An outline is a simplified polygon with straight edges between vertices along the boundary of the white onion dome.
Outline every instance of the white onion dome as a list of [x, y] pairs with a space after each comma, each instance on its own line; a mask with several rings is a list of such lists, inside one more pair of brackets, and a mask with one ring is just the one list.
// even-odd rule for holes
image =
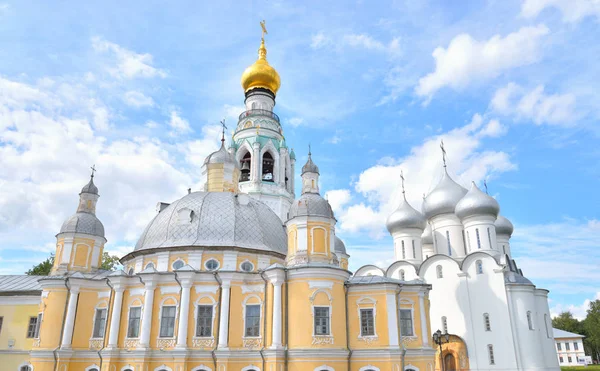
[[471, 187], [467, 194], [457, 203], [455, 210], [455, 214], [462, 220], [468, 217], [479, 215], [487, 215], [497, 217], [499, 213], [500, 209], [498, 202], [492, 197], [480, 190], [474, 182], [472, 182]]
[[428, 244], [433, 244], [433, 236], [431, 227], [428, 223], [422, 235], [421, 236], [421, 240], [423, 245]]
[[344, 243], [339, 237], [335, 236], [334, 249], [335, 253], [338, 254], [342, 254], [347, 255], [346, 248]]
[[423, 215], [412, 207], [407, 201], [404, 196], [402, 201], [398, 208], [387, 218], [386, 225], [388, 231], [392, 234], [408, 228], [416, 228], [424, 231], [426, 225], [426, 221]]
[[511, 236], [514, 230], [514, 227], [512, 223], [505, 217], [499, 214], [495, 222], [496, 235], [506, 235]]
[[233, 157], [226, 149], [223, 140], [222, 145], [218, 151], [212, 153], [205, 158], [204, 164], [221, 164], [230, 163], [234, 165], [235, 167], [239, 167], [237, 163]]
[[288, 213], [288, 219], [291, 219], [297, 216], [313, 216], [329, 218], [335, 218], [331, 207], [328, 201], [323, 198], [317, 193], [303, 193], [301, 197], [293, 202]]
[[467, 190], [454, 181], [448, 174], [446, 170], [444, 169], [443, 177], [433, 190], [426, 196], [423, 202], [422, 209], [424, 216], [428, 219], [441, 214], [447, 214], [454, 213], [457, 203], [464, 197], [467, 192]]
[[280, 219], [267, 205], [244, 194], [237, 195], [230, 192], [193, 192], [174, 202], [159, 212], [146, 228], [136, 245], [134, 251], [163, 248], [184, 247], [217, 247], [221, 248], [235, 247], [239, 248], [274, 252], [285, 255], [287, 251], [287, 236]]
[[102, 237], [105, 238], [105, 233], [103, 225], [97, 217], [93, 214], [86, 212], [77, 212], [64, 222], [61, 228], [59, 233], [79, 233]]
[[302, 174], [307, 173], [305, 172], [310, 172], [319, 174], [319, 169], [317, 166], [312, 160], [310, 150], [308, 154], [308, 159], [306, 163], [302, 168]]
[[80, 193], [88, 193], [98, 195], [98, 189], [96, 185], [94, 184], [93, 179], [93, 175], [92, 175], [90, 180], [82, 189]]

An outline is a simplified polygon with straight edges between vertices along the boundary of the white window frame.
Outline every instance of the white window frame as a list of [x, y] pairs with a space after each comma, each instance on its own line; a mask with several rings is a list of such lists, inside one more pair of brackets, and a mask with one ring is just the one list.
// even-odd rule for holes
[[[412, 335], [408, 335], [400, 334], [404, 338], [416, 338], [417, 336], [415, 325], [415, 318], [414, 303], [412, 300], [405, 298], [401, 298], [398, 302], [398, 329], [401, 334], [401, 321], [400, 310], [406, 310], [410, 309], [411, 315]], [[411, 308], [402, 308], [402, 305], [409, 306]]]
[[[242, 272], [249, 273], [254, 271], [255, 270], [255, 266], [254, 263], [247, 259], [243, 261], [242, 261], [239, 266], [239, 270]], [[242, 269], [243, 264], [244, 264], [247, 263], [251, 264], [252, 268], [251, 270], [247, 271]]]
[[95, 369], [99, 370], [100, 371], [100, 366], [96, 365], [97, 364], [93, 364], [89, 366], [84, 369], [85, 371], [89, 371]]
[[[178, 322], [179, 314], [179, 302], [176, 297], [172, 296], [167, 296], [162, 299], [160, 304], [159, 319], [157, 335], [157, 339], [176, 339], [177, 333]], [[162, 320], [163, 309], [165, 306], [170, 307], [175, 306], [175, 312], [173, 330], [173, 335], [170, 337], [162, 337], [160, 333], [161, 332]], [[171, 304], [165, 305], [165, 302], [170, 299], [175, 300], [175, 304]]]
[[324, 371], [322, 370], [330, 371], [334, 371], [336, 370], [332, 367], [326, 365], [322, 365], [322, 366], [317, 367], [313, 370], [316, 371]]
[[169, 367], [164, 364], [162, 364], [162, 365], [155, 368], [154, 371], [159, 371], [164, 370], [169, 371], [173, 371], [172, 368]]
[[[311, 304], [311, 310], [312, 324], [311, 322], [312, 329], [313, 343], [315, 343], [316, 339], [327, 339], [332, 345], [334, 340], [333, 332], [332, 319], [332, 297], [331, 293], [327, 290], [323, 289], [318, 289], [313, 292], [310, 298]], [[329, 307], [329, 335], [317, 335], [315, 329], [314, 321], [315, 313], [315, 307]], [[328, 297], [329, 305], [315, 305], [314, 301], [316, 297], [320, 293], [324, 293]]]
[[200, 365], [195, 367], [190, 370], [191, 371], [212, 371], [212, 368], [203, 364]]
[[28, 367], [28, 371], [34, 371], [34, 367], [33, 366], [29, 361], [25, 361], [18, 366], [18, 370], [20, 371], [22, 367]]
[[[312, 227], [310, 230], [311, 253], [315, 255], [323, 255], [327, 256], [331, 247], [328, 248], [328, 242], [330, 237], [329, 234], [328, 230], [326, 228], [319, 226], [315, 226], [317, 227]], [[320, 229], [324, 231], [325, 237], [325, 253], [315, 252], [314, 235], [314, 231], [318, 229]]]
[[[194, 306], [194, 326], [193, 339], [204, 340], [214, 340], [215, 325], [216, 315], [216, 311], [218, 304], [214, 298], [210, 295], [202, 295], [195, 301]], [[213, 309], [212, 310], [211, 333], [210, 337], [205, 337], [197, 336], [198, 318], [198, 306], [202, 305], [208, 306], [212, 305]], [[201, 303], [201, 300], [205, 298], [209, 298], [211, 302], [210, 304], [205, 303]]]
[[156, 269], [156, 266], [153, 261], [148, 262], [144, 267], [144, 270], [149, 268], [150, 265], [152, 265], [152, 268]]
[[[220, 270], [221, 264], [218, 259], [212, 258], [210, 258], [206, 260], [203, 265], [206, 270], [211, 272]], [[214, 269], [209, 269], [207, 266], [207, 265], [209, 261], [216, 261], [217, 263], [217, 267]]]
[[260, 371], [261, 369], [260, 367], [252, 364], [250, 365], [245, 367], [241, 369], [241, 371], [245, 371], [256, 370]]
[[[243, 318], [242, 339], [261, 339], [263, 335], [263, 326], [261, 326], [264, 320], [263, 315], [263, 300], [258, 295], [253, 294], [246, 296], [242, 303], [243, 314]], [[260, 305], [259, 311], [260, 315], [259, 324], [259, 336], [246, 336], [246, 309], [247, 305]], [[259, 303], [252, 303], [248, 304], [248, 301], [253, 298], [258, 299]]]
[[120, 371], [127, 371], [129, 370], [134, 371], [135, 369], [135, 367], [130, 364], [126, 364], [128, 365], [123, 366]]
[[[171, 268], [174, 272], [176, 269], [174, 266], [177, 262], [181, 262], [182, 264], [181, 268], [182, 267], [186, 265], [186, 263], [183, 259], [179, 258], [175, 260], [171, 265]], [[177, 270], [178, 269], [180, 268], [177, 268]]]
[[[104, 339], [106, 334], [109, 321], [108, 315], [109, 315], [108, 307], [108, 303], [104, 301], [102, 301], [98, 303], [94, 309], [94, 313], [92, 321], [92, 335], [90, 339], [98, 340], [99, 339]], [[106, 311], [106, 315], [105, 319], [104, 328], [102, 332], [102, 335], [98, 337], [94, 336], [97, 315], [99, 310], [103, 310]], [[104, 308], [99, 306], [103, 303], [107, 304]]]
[[381, 370], [377, 367], [369, 364], [370, 365], [365, 366], [360, 368], [359, 371], [367, 371], [371, 370], [375, 371], [379, 371]]
[[[377, 311], [376, 300], [370, 297], [362, 297], [356, 302], [357, 308], [359, 327], [359, 331], [358, 340], [374, 340], [378, 338], [376, 321], [377, 315]], [[373, 311], [373, 335], [362, 335], [362, 325], [361, 310], [366, 310], [364, 309], [369, 309]], [[329, 309], [329, 328], [330, 336], [332, 331], [331, 326], [331, 306]], [[313, 319], [313, 333], [314, 331], [314, 321]], [[313, 316], [314, 314], [314, 308], [313, 310]], [[316, 336], [322, 336], [321, 334]], [[319, 307], [324, 307], [322, 306], [316, 306]]]
[[[140, 300], [138, 299], [134, 299], [128, 307], [127, 318], [127, 324], [125, 336], [126, 339], [139, 339], [141, 332], [141, 324], [143, 316], [143, 306]], [[140, 318], [137, 331], [139, 336], [135, 337], [129, 337], [130, 316], [130, 312], [132, 308], [140, 308]], [[136, 301], [140, 303], [136, 305]]]

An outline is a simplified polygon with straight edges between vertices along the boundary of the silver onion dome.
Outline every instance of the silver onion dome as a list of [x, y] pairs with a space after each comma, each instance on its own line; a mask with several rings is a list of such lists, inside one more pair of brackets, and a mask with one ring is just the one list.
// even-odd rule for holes
[[86, 212], [77, 212], [63, 223], [59, 233], [79, 233], [92, 235], [94, 236], [105, 237], [105, 233], [103, 225], [98, 218], [94, 215], [90, 213]]
[[308, 159], [306, 163], [302, 168], [302, 174], [306, 173], [307, 172], [311, 172], [319, 174], [319, 169], [317, 166], [312, 160], [310, 150], [308, 154]]
[[83, 187], [80, 193], [88, 193], [98, 195], [98, 189], [96, 185], [94, 184], [93, 179], [93, 174], [89, 182]]
[[458, 184], [450, 177], [445, 169], [444, 170], [443, 177], [433, 190], [426, 196], [423, 202], [422, 209], [423, 213], [427, 219], [429, 219], [437, 215], [454, 213], [456, 205], [464, 196], [467, 192], [467, 190]]
[[458, 202], [455, 209], [455, 213], [461, 220], [471, 216], [480, 215], [488, 215], [496, 217], [498, 216], [500, 209], [498, 202], [492, 197], [480, 190], [474, 182], [472, 182], [471, 187], [467, 194]]
[[270, 251], [282, 254], [287, 254], [287, 236], [283, 225], [279, 217], [266, 205], [243, 194], [236, 195], [230, 192], [193, 192], [174, 202], [159, 212], [146, 228], [136, 245], [134, 251], [158, 248], [181, 247], [234, 247], [265, 251]]
[[433, 236], [431, 227], [428, 223], [422, 235], [421, 236], [421, 240], [423, 245], [428, 244], [433, 244]]
[[334, 218], [333, 212], [329, 203], [317, 193], [304, 193], [301, 197], [293, 202], [288, 214], [288, 220], [298, 216], [313, 216], [329, 218]]
[[232, 163], [235, 167], [239, 167], [237, 163], [233, 157], [226, 149], [223, 141], [219, 150], [208, 155], [205, 160], [203, 164], [211, 164]]
[[511, 236], [514, 230], [514, 227], [512, 223], [505, 217], [499, 214], [495, 222], [496, 235], [506, 235]]
[[344, 243], [339, 237], [335, 236], [334, 250], [336, 254], [343, 254], [347, 255], [346, 248]]
[[426, 225], [426, 221], [423, 215], [412, 207], [407, 201], [404, 196], [402, 201], [398, 208], [389, 216], [386, 222], [386, 226], [389, 232], [392, 234], [407, 228], [416, 228], [424, 231]]

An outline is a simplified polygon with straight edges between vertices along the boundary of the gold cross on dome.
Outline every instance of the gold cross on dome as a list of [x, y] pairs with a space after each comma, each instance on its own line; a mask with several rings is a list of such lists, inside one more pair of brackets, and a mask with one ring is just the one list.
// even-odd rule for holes
[[268, 33], [266, 29], [266, 21], [264, 20], [260, 22], [260, 23], [262, 30], [261, 37], [264, 41], [264, 35]]

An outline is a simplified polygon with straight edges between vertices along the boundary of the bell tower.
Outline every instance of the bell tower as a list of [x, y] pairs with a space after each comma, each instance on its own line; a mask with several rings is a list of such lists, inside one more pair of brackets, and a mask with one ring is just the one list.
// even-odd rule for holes
[[278, 73], [268, 62], [264, 36], [267, 32], [263, 21], [261, 23], [263, 33], [258, 53], [258, 59], [243, 72], [241, 82], [245, 95], [245, 111], [240, 114], [232, 140], [232, 146], [230, 150], [240, 170], [239, 177], [239, 190], [268, 205], [284, 222], [294, 197], [294, 161], [291, 157], [285, 139], [278, 115], [273, 112], [275, 105], [276, 94], [280, 86], [280, 78]]

